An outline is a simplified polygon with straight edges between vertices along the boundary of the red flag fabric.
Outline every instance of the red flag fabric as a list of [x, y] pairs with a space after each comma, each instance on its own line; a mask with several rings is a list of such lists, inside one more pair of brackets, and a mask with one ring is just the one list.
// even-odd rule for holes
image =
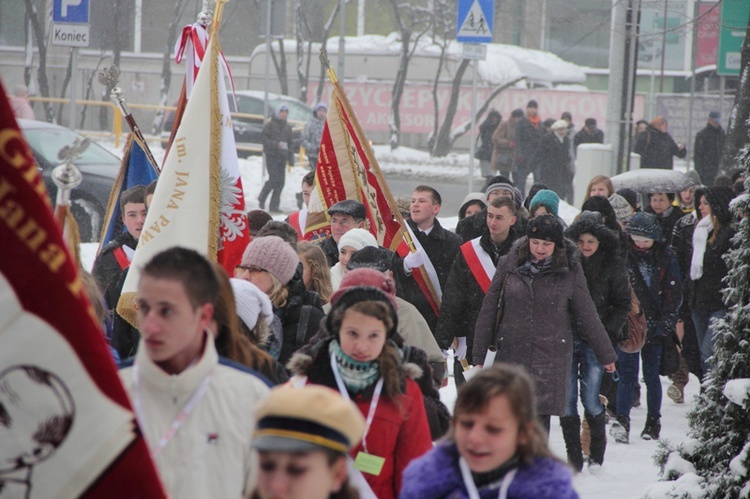
[[[101, 329], [96, 323], [76, 267], [63, 241], [59, 227], [54, 220], [49, 199], [31, 153], [14, 119], [4, 88], [0, 85], [0, 242], [0, 382], [3, 386], [0, 402], [18, 413], [9, 431], [39, 430], [30, 421], [45, 414], [49, 416], [44, 428], [57, 433], [52, 445], [34, 454], [34, 461], [10, 471], [0, 470], [0, 479], [6, 486], [25, 487], [23, 497], [65, 496], [72, 497], [165, 497], [144, 439], [134, 431], [134, 417], [126, 394], [121, 384]], [[11, 405], [2, 397], [17, 389]]]
[[333, 91], [319, 151], [316, 173], [315, 191], [311, 197], [305, 231], [305, 239], [310, 240], [327, 237], [330, 232], [327, 210], [332, 205], [347, 198], [357, 200], [365, 204], [368, 228], [380, 245], [395, 251], [401, 241], [401, 226], [387, 199], [385, 192], [387, 186], [382, 185], [375, 171], [376, 166], [373, 153], [347, 98], [337, 83]]

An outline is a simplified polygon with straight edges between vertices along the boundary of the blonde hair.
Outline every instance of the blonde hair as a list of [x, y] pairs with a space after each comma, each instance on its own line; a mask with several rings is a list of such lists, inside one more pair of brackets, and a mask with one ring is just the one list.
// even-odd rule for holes
[[323, 304], [329, 303], [333, 291], [330, 272], [325, 255], [320, 247], [309, 242], [300, 242], [297, 246], [297, 251], [300, 258], [304, 258], [310, 269], [310, 274], [311, 278], [308, 290], [317, 292]]
[[288, 291], [286, 287], [275, 276], [269, 272], [268, 275], [271, 279], [272, 283], [272, 289], [267, 293], [271, 301], [273, 306], [277, 308], [281, 308], [285, 307], [287, 303]]
[[603, 175], [597, 175], [592, 178], [589, 183], [587, 187], [585, 192], [584, 203], [591, 198], [590, 193], [592, 187], [596, 184], [603, 183], [606, 187], [609, 193], [605, 196], [608, 198], [613, 195], [616, 191], [610, 177]]

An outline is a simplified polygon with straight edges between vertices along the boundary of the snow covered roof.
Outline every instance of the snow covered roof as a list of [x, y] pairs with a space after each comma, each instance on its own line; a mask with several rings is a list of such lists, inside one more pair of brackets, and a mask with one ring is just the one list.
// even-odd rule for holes
[[[498, 85], [523, 76], [532, 82], [549, 84], [558, 83], [583, 83], [586, 79], [585, 68], [566, 61], [551, 52], [529, 49], [516, 46], [492, 43], [487, 45], [487, 59], [479, 63], [478, 69], [480, 78], [487, 84]], [[400, 36], [396, 32], [386, 36], [379, 35], [349, 36], [345, 37], [346, 55], [375, 56], [373, 55], [399, 57], [401, 48]], [[431, 42], [428, 37], [422, 37], [414, 53], [414, 57], [427, 59], [439, 57], [439, 47]], [[447, 47], [448, 57], [454, 61], [460, 60], [463, 52], [462, 44], [452, 40]], [[332, 60], [338, 51], [339, 36], [327, 39], [326, 46]], [[296, 40], [286, 38], [283, 42], [285, 53], [296, 54]], [[254, 49], [250, 59], [265, 52], [265, 45], [261, 44]], [[315, 55], [319, 49], [320, 44], [314, 43], [311, 48]]]

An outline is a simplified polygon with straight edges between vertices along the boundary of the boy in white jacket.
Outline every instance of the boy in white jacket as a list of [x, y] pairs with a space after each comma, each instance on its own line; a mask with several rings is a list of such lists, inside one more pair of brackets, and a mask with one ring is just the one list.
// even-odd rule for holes
[[209, 262], [195, 251], [182, 248], [172, 248], [156, 255], [144, 268], [138, 288], [138, 315], [141, 338], [137, 355], [132, 363], [119, 372], [135, 408], [139, 426], [145, 437], [168, 495], [174, 498], [196, 498], [215, 497], [230, 498], [249, 497], [255, 486], [256, 457], [251, 450], [255, 407], [269, 392], [267, 385], [253, 372], [219, 358], [214, 345], [214, 339], [208, 329], [219, 294], [219, 284]]

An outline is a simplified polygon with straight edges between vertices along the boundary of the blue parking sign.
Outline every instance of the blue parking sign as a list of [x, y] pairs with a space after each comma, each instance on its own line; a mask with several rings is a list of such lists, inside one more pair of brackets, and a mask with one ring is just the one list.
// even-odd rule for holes
[[53, 0], [53, 22], [58, 23], [66, 23], [89, 24], [89, 0]]
[[459, 0], [458, 5], [457, 25], [456, 38], [458, 42], [467, 43], [491, 43], [492, 39], [494, 22], [494, 0]]

